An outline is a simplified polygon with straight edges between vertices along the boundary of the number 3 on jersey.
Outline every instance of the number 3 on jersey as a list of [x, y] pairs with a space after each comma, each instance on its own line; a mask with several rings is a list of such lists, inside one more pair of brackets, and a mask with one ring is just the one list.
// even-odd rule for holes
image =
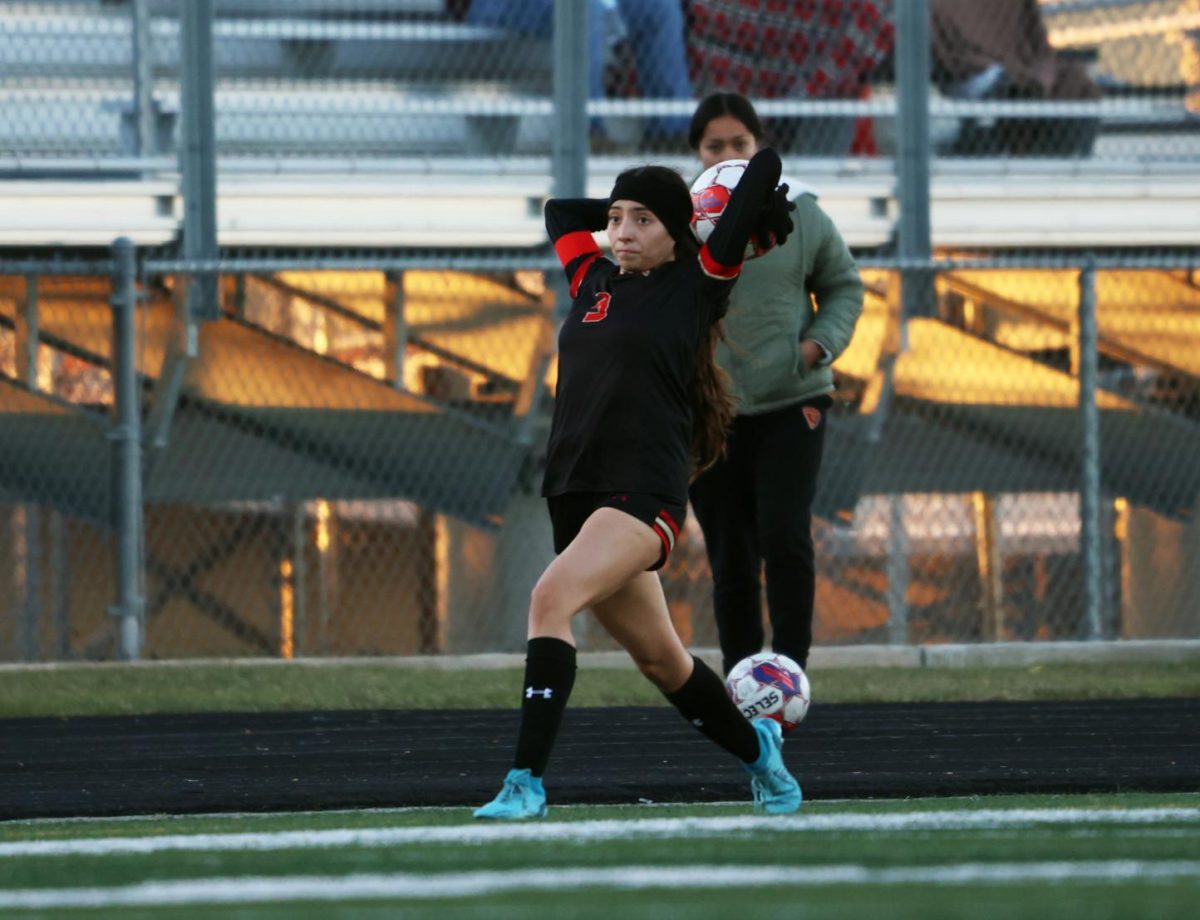
[[597, 292], [595, 296], [595, 302], [592, 309], [582, 317], [582, 322], [587, 323], [593, 323], [602, 321], [606, 317], [611, 299], [611, 294], [607, 292]]

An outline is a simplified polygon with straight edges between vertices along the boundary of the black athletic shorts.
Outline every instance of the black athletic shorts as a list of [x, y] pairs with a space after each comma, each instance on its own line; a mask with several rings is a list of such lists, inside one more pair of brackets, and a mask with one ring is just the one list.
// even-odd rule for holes
[[612, 507], [629, 514], [653, 529], [663, 545], [658, 561], [647, 570], [652, 571], [659, 569], [665, 564], [674, 546], [686, 514], [686, 507], [647, 493], [572, 492], [546, 498], [552, 525], [555, 553], [562, 553], [580, 531], [587, 518], [600, 507]]

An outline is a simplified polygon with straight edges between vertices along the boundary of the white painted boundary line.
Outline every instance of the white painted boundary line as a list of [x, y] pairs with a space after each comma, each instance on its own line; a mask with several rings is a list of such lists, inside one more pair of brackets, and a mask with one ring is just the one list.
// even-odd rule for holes
[[635, 839], [690, 838], [752, 834], [821, 832], [898, 832], [1006, 828], [1072, 824], [1126, 825], [1171, 822], [1200, 824], [1200, 808], [1071, 809], [997, 809], [928, 811], [893, 814], [840, 814], [781, 817], [743, 816], [491, 824], [180, 835], [153, 837], [106, 837], [0, 843], [0, 858], [11, 857], [146, 854], [166, 852], [216, 852], [301, 850], [349, 847], [392, 847], [435, 844], [480, 845], [520, 841], [578, 843]]
[[[15, 818], [2, 821], [0, 828], [42, 828], [56, 826], [134, 825], [148, 823], [182, 823], [206, 820], [229, 820], [246, 819], [251, 822], [270, 822], [288, 818], [329, 818], [348, 815], [395, 815], [428, 812], [444, 813], [454, 806], [423, 805], [411, 806], [348, 807], [333, 809], [310, 809], [271, 811], [230, 811], [179, 813], [162, 812], [114, 815]], [[682, 803], [658, 801], [639, 801], [637, 808], [648, 813], [656, 810], [679, 809]], [[597, 808], [595, 805], [573, 803], [559, 804], [552, 806], [557, 817], [573, 812]], [[744, 800], [704, 802], [704, 808], [729, 808], [744, 813], [748, 802]], [[963, 801], [977, 801], [977, 796], [962, 794], [923, 798], [945, 805]], [[842, 805], [862, 801], [854, 798], [821, 798], [822, 805]], [[921, 799], [915, 797], [904, 800], [912, 803]], [[1183, 793], [1195, 797], [1200, 793]]]
[[934, 867], [912, 866], [875, 869], [853, 864], [812, 867], [766, 866], [635, 866], [418, 874], [361, 874], [342, 876], [225, 877], [147, 883], [107, 888], [51, 889], [23, 889], [0, 891], [0, 909], [173, 906], [185, 905], [383, 899], [435, 899], [483, 896], [514, 891], [575, 891], [583, 887], [623, 890], [778, 886], [889, 885], [1056, 884], [1075, 881], [1116, 883], [1138, 881], [1200, 878], [1200, 861], [1116, 861], [1083, 862], [971, 863]]

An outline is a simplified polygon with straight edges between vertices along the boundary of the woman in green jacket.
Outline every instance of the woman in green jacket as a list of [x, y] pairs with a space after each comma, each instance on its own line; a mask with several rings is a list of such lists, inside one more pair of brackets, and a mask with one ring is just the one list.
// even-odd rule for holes
[[[863, 287], [859, 272], [841, 236], [810, 190], [793, 185], [795, 230], [785, 244], [745, 264], [725, 319], [725, 341], [717, 351], [718, 363], [730, 376], [737, 409], [724, 459], [693, 482], [688, 495], [704, 535], [713, 576], [715, 613], [725, 673], [743, 658], [763, 649], [760, 572], [764, 570], [773, 649], [806, 666], [812, 637], [815, 576], [811, 513], [834, 383], [830, 364], [847, 347], [862, 309]], [[700, 102], [690, 123], [689, 142], [705, 168], [727, 159], [749, 159], [763, 142], [763, 127], [751, 103], [738, 93], [713, 93]]]

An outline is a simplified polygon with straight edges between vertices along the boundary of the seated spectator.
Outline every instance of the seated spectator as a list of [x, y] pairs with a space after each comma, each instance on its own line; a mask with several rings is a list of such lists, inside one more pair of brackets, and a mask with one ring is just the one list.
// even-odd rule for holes
[[[788, 3], [781, 0], [691, 0], [688, 52], [693, 83], [697, 93], [734, 92], [755, 99], [858, 99], [864, 95], [869, 77], [891, 53], [893, 44], [892, 0], [794, 0]], [[849, 150], [855, 131], [855, 118], [844, 117], [773, 118], [775, 145], [792, 153], [843, 157]]]
[[[652, 99], [692, 99], [692, 89], [687, 70], [684, 42], [684, 18], [680, 0], [588, 0], [588, 78], [590, 99], [604, 98], [606, 50], [623, 32], [632, 50], [640, 97]], [[466, 20], [475, 24], [507, 28], [548, 40], [553, 36], [553, 0], [472, 0]], [[661, 140], [685, 150], [689, 115], [651, 117], [646, 123], [644, 136], [651, 141]], [[592, 124], [594, 137], [603, 135], [602, 123], [595, 119]], [[613, 14], [620, 14], [614, 23]]]
[[[1093, 100], [1101, 94], [1081, 62], [1056, 51], [1050, 44], [1037, 0], [931, 0], [931, 50], [934, 82], [943, 93], [955, 99], [982, 100]], [[962, 155], [1089, 155], [1097, 129], [1097, 119], [1065, 118], [999, 118], [987, 123], [974, 119], [965, 120], [952, 152]]]

